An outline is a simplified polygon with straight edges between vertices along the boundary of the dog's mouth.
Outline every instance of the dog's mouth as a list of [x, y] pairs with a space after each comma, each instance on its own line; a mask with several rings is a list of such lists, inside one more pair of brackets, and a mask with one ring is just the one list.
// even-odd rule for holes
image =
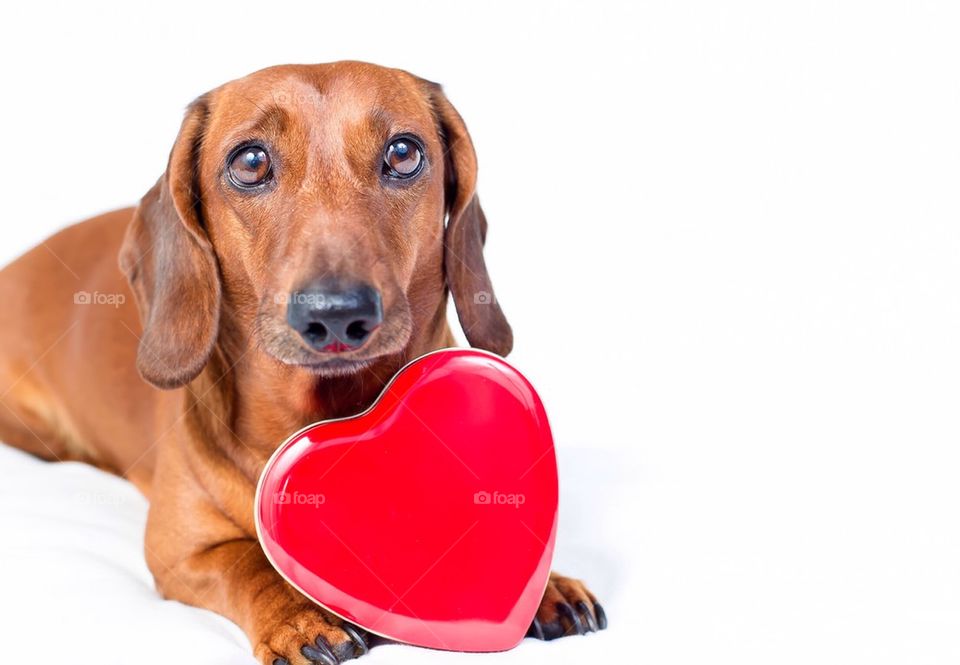
[[324, 360], [288, 362], [282, 359], [277, 359], [287, 365], [292, 365], [318, 375], [327, 376], [340, 376], [356, 374], [374, 363], [378, 358], [362, 359], [351, 359], [339, 357], [334, 357]]
[[299, 368], [318, 375], [341, 376], [358, 372], [371, 365], [387, 354], [379, 349], [379, 345], [371, 344], [369, 349], [365, 348], [352, 350], [341, 342], [335, 341], [318, 351], [310, 349], [289, 335], [284, 335], [279, 338], [273, 337], [264, 344], [264, 351], [283, 365]]

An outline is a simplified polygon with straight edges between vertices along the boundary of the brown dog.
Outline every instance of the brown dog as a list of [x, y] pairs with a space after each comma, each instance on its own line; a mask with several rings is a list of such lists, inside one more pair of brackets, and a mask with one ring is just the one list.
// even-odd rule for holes
[[[291, 433], [314, 421], [357, 413], [370, 403], [393, 373], [411, 358], [454, 343], [445, 316], [448, 288], [470, 344], [505, 355], [512, 346], [511, 329], [494, 299], [482, 252], [487, 223], [475, 194], [476, 157], [462, 119], [437, 87], [406, 72], [347, 61], [328, 65], [272, 67], [211, 91], [189, 106], [165, 173], [136, 208], [108, 213], [62, 231], [0, 272], [0, 439], [47, 459], [85, 461], [129, 478], [151, 500], [144, 552], [162, 595], [218, 612], [243, 627], [261, 663], [334, 663], [366, 652], [365, 633], [320, 609], [288, 585], [267, 562], [256, 539], [252, 507], [258, 474], [275, 447]], [[544, 639], [606, 627], [604, 612], [581, 582], [553, 574], [530, 634]]]

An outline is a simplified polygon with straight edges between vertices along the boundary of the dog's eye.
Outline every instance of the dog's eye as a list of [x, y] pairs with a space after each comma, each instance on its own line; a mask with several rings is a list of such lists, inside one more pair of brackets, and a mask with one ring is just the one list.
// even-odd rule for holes
[[388, 144], [384, 153], [384, 163], [383, 170], [385, 175], [393, 178], [408, 179], [417, 175], [423, 166], [423, 153], [421, 145], [411, 137], [401, 137], [393, 140]]
[[231, 155], [228, 161], [228, 171], [231, 181], [237, 186], [243, 188], [255, 187], [265, 182], [271, 175], [271, 161], [268, 153], [263, 147], [256, 145], [248, 145], [235, 150]]

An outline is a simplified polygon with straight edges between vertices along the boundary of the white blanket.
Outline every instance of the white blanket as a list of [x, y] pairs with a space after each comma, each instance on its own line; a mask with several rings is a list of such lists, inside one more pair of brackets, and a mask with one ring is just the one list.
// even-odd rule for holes
[[[246, 637], [234, 624], [216, 614], [159, 598], [141, 552], [147, 503], [129, 482], [79, 463], [48, 464], [0, 444], [0, 593], [0, 631], [5, 637], [0, 659], [3, 664], [52, 661], [81, 665], [223, 664], [254, 665]], [[585, 483], [592, 466], [580, 463], [569, 465], [572, 470], [581, 469], [580, 478], [564, 478], [561, 501], [569, 510], [562, 508], [556, 567], [571, 575], [590, 580], [593, 589], [602, 597], [613, 627], [604, 633], [543, 643], [528, 639], [511, 652], [485, 655], [455, 654], [392, 644], [375, 648], [362, 663], [479, 663], [585, 663], [599, 652], [613, 654], [617, 637], [626, 638], [619, 577], [627, 567], [610, 542], [600, 542], [603, 524], [590, 514], [610, 509], [607, 501], [616, 500], [616, 487], [597, 488]]]
[[[561, 513], [555, 569], [587, 580], [606, 607], [611, 625], [606, 632], [543, 643], [528, 639], [511, 652], [484, 655], [447, 653], [399, 645], [378, 646], [364, 660], [369, 663], [515, 663], [767, 664], [954, 664], [960, 661], [960, 594], [955, 475], [949, 467], [942, 470], [944, 480], [903, 492], [898, 484], [881, 479], [881, 490], [862, 480], [853, 488], [844, 472], [837, 481], [815, 461], [800, 471], [764, 477], [728, 450], [710, 452], [717, 442], [705, 438], [694, 456], [689, 446], [646, 448], [643, 465], [630, 461], [631, 449], [557, 447], [561, 481]], [[253, 664], [245, 636], [231, 623], [215, 614], [158, 598], [141, 552], [146, 502], [129, 483], [82, 464], [47, 464], [0, 444], [0, 628], [2, 665], [53, 661], [80, 665]], [[903, 479], [914, 463], [905, 456]]]

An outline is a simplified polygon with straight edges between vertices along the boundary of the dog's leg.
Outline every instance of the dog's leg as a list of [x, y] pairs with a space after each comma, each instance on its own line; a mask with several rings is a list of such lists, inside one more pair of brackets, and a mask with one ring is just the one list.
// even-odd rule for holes
[[47, 461], [80, 461], [93, 464], [109, 471], [115, 472], [86, 452], [79, 442], [79, 437], [71, 434], [71, 428], [66, 426], [63, 418], [59, 418], [52, 400], [45, 398], [44, 391], [36, 386], [27, 378], [22, 377], [16, 382], [9, 380], [8, 373], [0, 370], [0, 441], [25, 451]]
[[583, 582], [552, 572], [539, 609], [527, 635], [543, 640], [551, 640], [568, 635], [581, 634], [606, 629], [607, 619], [603, 608]]
[[[264, 665], [310, 665], [314, 664], [331, 665], [362, 655], [368, 650], [368, 637], [364, 632], [321, 609], [284, 581], [269, 564], [256, 540], [243, 538], [213, 544], [198, 551], [194, 548], [181, 559], [161, 557], [148, 544], [147, 559], [159, 589], [165, 597], [214, 611], [236, 622], [250, 638], [256, 658]], [[174, 552], [169, 543], [172, 534], [167, 531], [166, 555]]]
[[[145, 538], [146, 559], [160, 593], [165, 597], [216, 612], [235, 622], [248, 636], [257, 658], [262, 665], [331, 665], [365, 654], [368, 648], [368, 637], [364, 632], [323, 610], [292, 587], [271, 567], [254, 535], [253, 518], [253, 488], [225, 482], [233, 471], [223, 466], [218, 469], [192, 466], [179, 457], [179, 448], [171, 440], [163, 452], [153, 484]], [[233, 496], [218, 493], [226, 487], [233, 487]], [[205, 485], [205, 481], [215, 476], [219, 482]]]
[[368, 648], [368, 637], [359, 629], [324, 611], [287, 584], [267, 562], [256, 540], [237, 540], [221, 543], [195, 553], [165, 569], [163, 564], [155, 561], [152, 567], [158, 586], [166, 597], [214, 611], [231, 619], [245, 631], [253, 647], [255, 656], [263, 665], [306, 665], [313, 664], [332, 665], [364, 654]]

